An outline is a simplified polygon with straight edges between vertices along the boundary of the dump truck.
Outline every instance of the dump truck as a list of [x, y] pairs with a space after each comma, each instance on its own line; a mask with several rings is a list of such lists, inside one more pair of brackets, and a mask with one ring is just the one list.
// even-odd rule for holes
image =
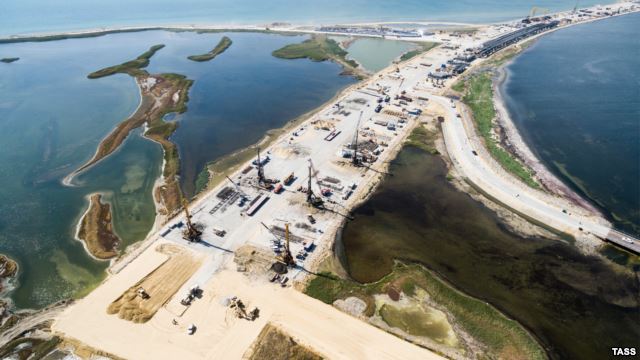
[[295, 180], [295, 176], [293, 172], [287, 176], [284, 180], [283, 183], [288, 186], [292, 184]]

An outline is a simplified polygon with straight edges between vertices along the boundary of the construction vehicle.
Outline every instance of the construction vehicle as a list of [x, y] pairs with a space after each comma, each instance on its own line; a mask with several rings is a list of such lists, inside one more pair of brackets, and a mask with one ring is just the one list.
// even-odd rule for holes
[[136, 292], [138, 296], [144, 300], [149, 299], [150, 297], [150, 295], [146, 292], [144, 288], [140, 287], [139, 287]]
[[259, 309], [256, 307], [248, 313], [244, 304], [241, 300], [234, 296], [231, 300], [229, 307], [235, 310], [235, 314], [237, 318], [253, 321], [258, 318], [259, 314]]
[[186, 293], [184, 298], [180, 301], [182, 305], [187, 306], [189, 306], [193, 300], [198, 297], [201, 297], [203, 292], [201, 288], [197, 285], [196, 285], [192, 287], [191, 287], [187, 293]]
[[279, 281], [280, 277], [280, 275], [281, 274], [275, 273], [271, 276], [269, 281], [273, 283], [273, 282], [278, 281]]
[[191, 221], [191, 215], [189, 214], [187, 201], [183, 198], [183, 205], [185, 213], [186, 223], [187, 226], [183, 232], [183, 238], [188, 241], [193, 242], [197, 242], [202, 234], [201, 230], [197, 229]]
[[220, 228], [214, 227], [213, 227], [212, 231], [216, 236], [223, 237], [226, 235], [226, 230]]
[[295, 176], [293, 172], [288, 176], [288, 177], [284, 179], [283, 183], [288, 186], [292, 184], [295, 180]]
[[315, 224], [316, 223], [316, 219], [314, 218], [312, 214], [307, 214], [307, 218], [311, 224]]
[[318, 208], [322, 208], [324, 203], [323, 199], [315, 194], [312, 189], [312, 178], [314, 177], [313, 164], [310, 158], [309, 160], [308, 175], [307, 198], [307, 202], [314, 207]]

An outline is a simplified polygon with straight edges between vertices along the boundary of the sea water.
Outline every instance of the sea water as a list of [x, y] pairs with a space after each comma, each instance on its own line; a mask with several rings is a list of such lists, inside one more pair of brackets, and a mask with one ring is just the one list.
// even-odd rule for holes
[[[313, 1], [277, 0], [270, 1], [200, 0], [179, 1], [169, 0], [130, 0], [94, 1], [72, 0], [57, 2], [47, 0], [5, 0], [0, 3], [0, 35], [7, 35], [40, 32], [56, 32], [91, 28], [180, 24], [188, 25], [209, 24], [237, 25], [248, 24], [268, 24], [272, 22], [287, 22], [297, 24], [332, 24], [348, 22], [385, 21], [438, 21], [484, 23], [504, 21], [527, 16], [533, 6], [551, 11], [571, 10], [577, 3], [572, 0], [539, 0], [534, 3], [524, 0], [462, 0], [458, 1], [440, 0], [373, 0], [357, 0], [347, 1], [335, 0]], [[601, 2], [593, 0], [580, 1], [580, 6], [590, 6]]]
[[512, 118], [525, 140], [548, 168], [568, 184], [603, 210], [617, 228], [640, 235], [640, 71], [640, 42], [637, 37], [640, 32], [640, 14], [636, 13], [573, 27], [544, 36], [508, 67], [508, 79], [502, 89]]

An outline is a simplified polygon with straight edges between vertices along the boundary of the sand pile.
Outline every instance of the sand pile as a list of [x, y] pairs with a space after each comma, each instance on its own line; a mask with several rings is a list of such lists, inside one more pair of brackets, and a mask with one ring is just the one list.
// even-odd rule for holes
[[[150, 273], [128, 289], [108, 306], [107, 314], [116, 314], [122, 319], [138, 323], [143, 323], [151, 319], [160, 307], [166, 304], [169, 300], [195, 272], [201, 265], [201, 259], [180, 246], [168, 244], [164, 244], [158, 247], [157, 251], [169, 255], [168, 259]], [[144, 298], [137, 292], [141, 287], [149, 298]]]

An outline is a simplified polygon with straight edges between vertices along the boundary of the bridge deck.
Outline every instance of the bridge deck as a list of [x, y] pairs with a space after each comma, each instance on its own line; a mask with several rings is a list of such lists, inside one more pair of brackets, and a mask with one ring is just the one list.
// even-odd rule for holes
[[606, 240], [617, 245], [637, 254], [640, 254], [640, 241], [632, 236], [613, 229], [607, 234]]

